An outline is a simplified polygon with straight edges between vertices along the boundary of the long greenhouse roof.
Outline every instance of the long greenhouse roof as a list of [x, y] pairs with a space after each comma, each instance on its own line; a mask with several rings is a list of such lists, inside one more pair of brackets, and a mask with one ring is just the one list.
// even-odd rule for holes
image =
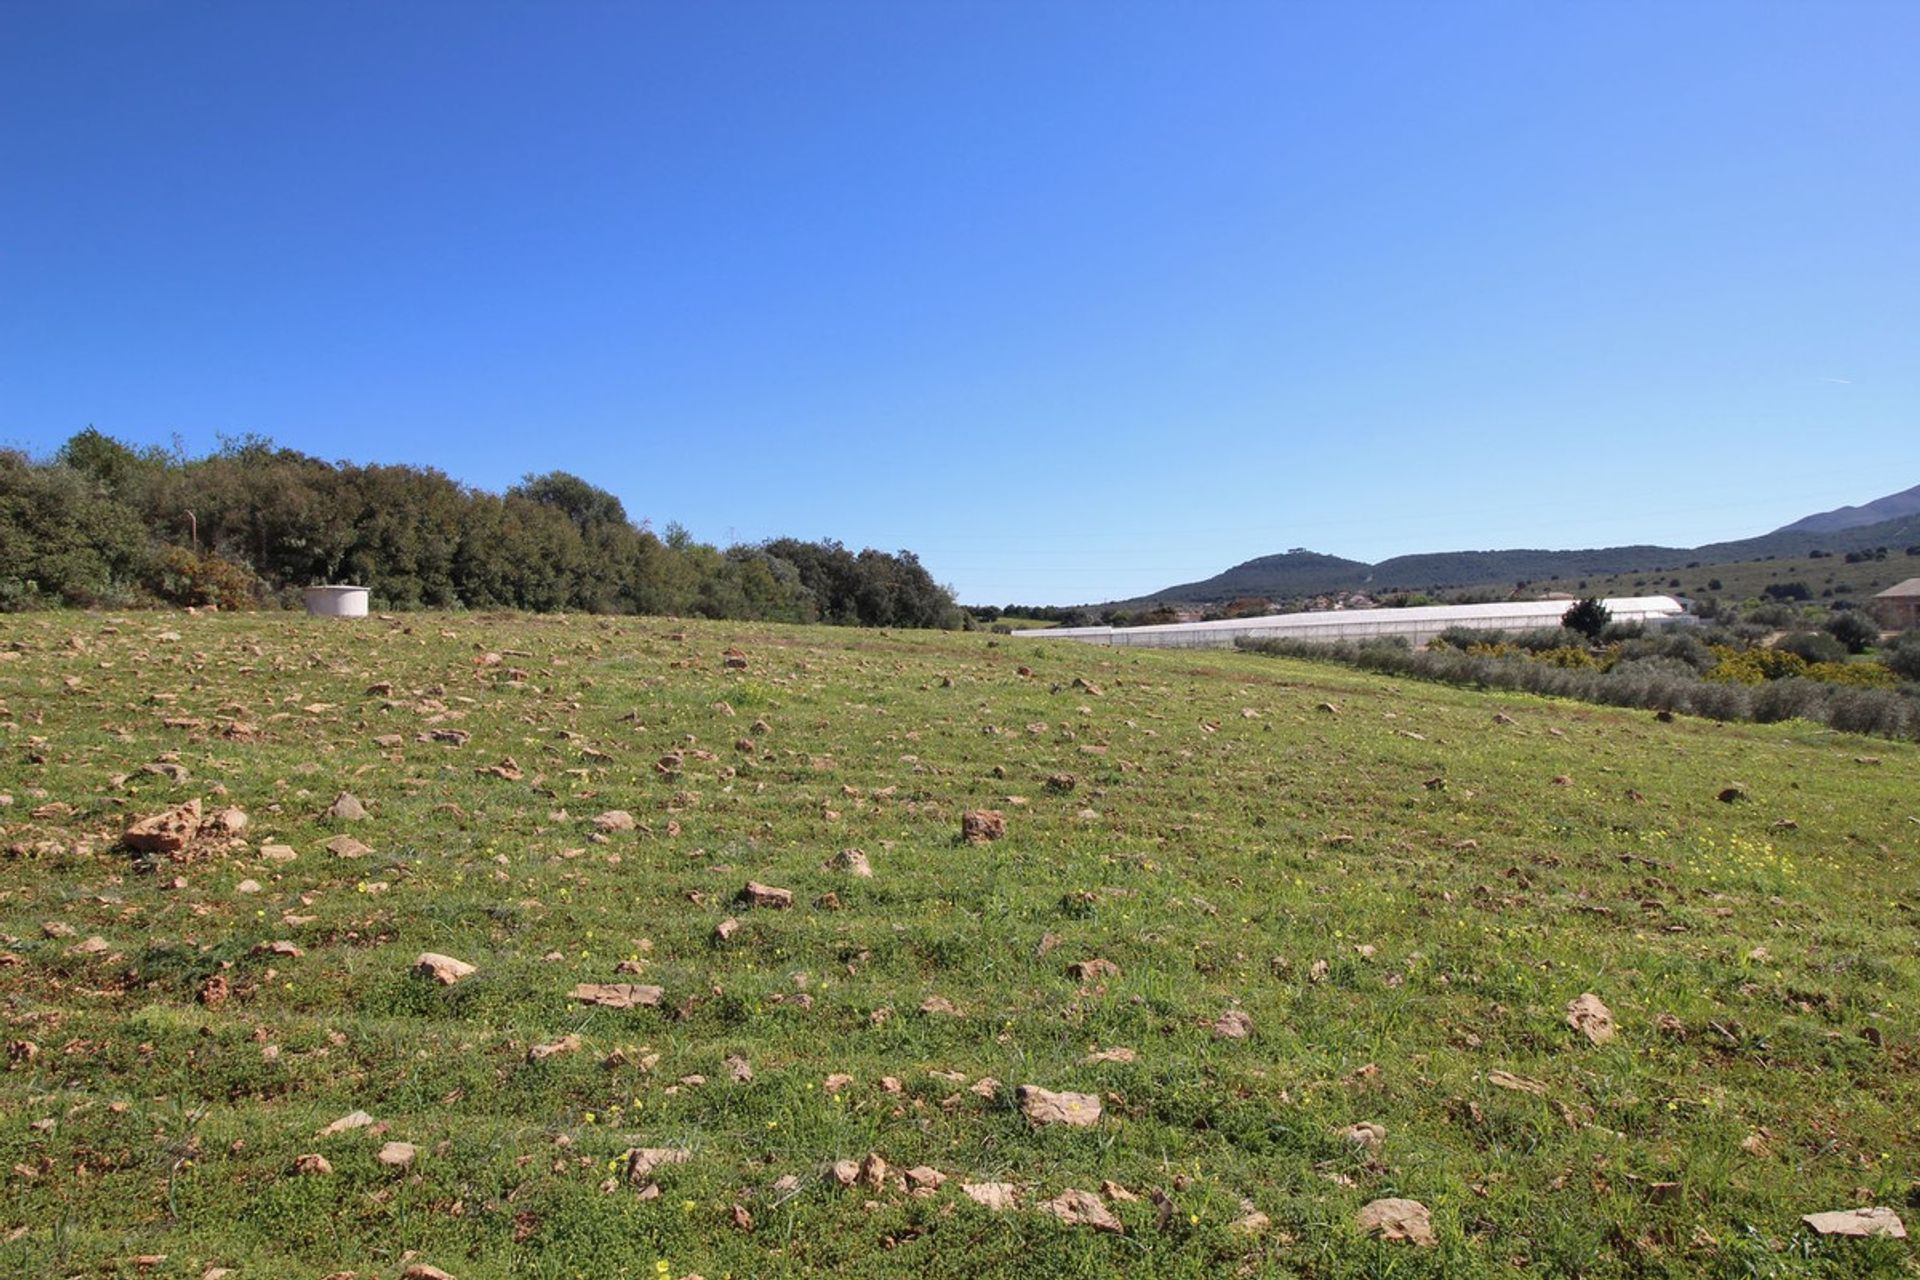
[[[1174, 631], [1245, 630], [1257, 628], [1300, 630], [1322, 627], [1349, 627], [1374, 621], [1445, 626], [1453, 622], [1485, 622], [1491, 619], [1510, 620], [1514, 626], [1547, 626], [1560, 620], [1575, 602], [1566, 599], [1391, 608], [1329, 610], [1124, 628], [1102, 626], [1037, 630], [1025, 633], [1022, 638], [1065, 637], [1123, 631], [1142, 634]], [[1671, 596], [1605, 598], [1602, 602], [1613, 616], [1629, 620], [1682, 615], [1685, 607]]]

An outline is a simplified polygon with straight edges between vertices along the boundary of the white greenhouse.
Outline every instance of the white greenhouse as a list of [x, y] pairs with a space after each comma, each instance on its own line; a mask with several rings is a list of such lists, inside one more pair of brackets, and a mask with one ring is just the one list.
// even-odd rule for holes
[[[1418, 648], [1447, 629], [1459, 627], [1488, 630], [1524, 631], [1555, 627], [1574, 602], [1565, 599], [1462, 605], [1319, 611], [1213, 621], [1118, 628], [1105, 626], [1030, 630], [1019, 633], [1020, 639], [1064, 639], [1104, 645], [1173, 648], [1229, 648], [1238, 640], [1285, 639], [1334, 642], [1397, 637]], [[1613, 621], [1664, 624], [1687, 618], [1683, 604], [1670, 596], [1608, 598], [1603, 601]]]

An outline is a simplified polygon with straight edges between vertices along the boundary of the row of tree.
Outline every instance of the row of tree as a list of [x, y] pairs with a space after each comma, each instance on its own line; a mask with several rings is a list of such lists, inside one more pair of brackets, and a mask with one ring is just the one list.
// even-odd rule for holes
[[194, 459], [160, 448], [134, 449], [89, 427], [46, 460], [0, 450], [0, 610], [51, 606], [124, 606], [150, 601], [232, 608], [295, 603], [303, 586], [336, 581], [366, 585], [379, 608], [499, 608], [677, 615], [907, 627], [958, 627], [965, 616], [911, 552], [850, 551], [838, 543], [783, 539], [722, 549], [698, 542], [676, 525], [660, 536], [630, 519], [617, 496], [563, 471], [530, 477], [499, 495], [470, 488], [431, 468], [329, 462], [252, 437], [227, 441], [214, 453]]

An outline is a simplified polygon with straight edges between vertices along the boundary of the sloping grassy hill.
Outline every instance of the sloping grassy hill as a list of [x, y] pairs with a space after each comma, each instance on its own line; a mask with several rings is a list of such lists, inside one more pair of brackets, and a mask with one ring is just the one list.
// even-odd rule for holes
[[[1250, 655], [1114, 651], [1001, 637], [602, 620], [417, 616], [347, 625], [287, 617], [9, 618], [0, 676], [7, 750], [0, 768], [0, 1004], [10, 1056], [0, 1083], [0, 1260], [18, 1275], [394, 1275], [423, 1264], [460, 1276], [1910, 1275], [1905, 1242], [1813, 1239], [1799, 1215], [1869, 1203], [1910, 1211], [1917, 1162], [1920, 749], [1789, 726], [1726, 726], [1401, 683]], [[245, 828], [142, 859], [118, 844], [129, 821], [191, 800], [245, 811]], [[1394, 1196], [1431, 1209], [1434, 1247], [1368, 1240], [1353, 1225], [1362, 1205]], [[1014, 1091], [1027, 1085], [1091, 1095], [1103, 1113], [1089, 1126], [1035, 1125]], [[1064, 1222], [1040, 1207], [1074, 1188], [1106, 1202], [1123, 1234]], [[580, 983], [659, 987], [659, 1007], [612, 1008], [568, 998]], [[1568, 1024], [1569, 1005], [1589, 993], [1610, 1009], [1618, 1035], [1597, 1044]], [[1004, 839], [961, 844], [962, 812], [1004, 813]], [[450, 986], [411, 971], [423, 951], [474, 966]], [[735, 902], [748, 880], [793, 892], [787, 909]], [[1014, 1207], [983, 1207], [961, 1187], [1009, 1186]], [[369, 816], [323, 817], [344, 790]]]
[[1878, 591], [1920, 574], [1920, 556], [1909, 556], [1894, 547], [1886, 559], [1847, 563], [1843, 556], [1806, 557], [1678, 566], [1664, 573], [1634, 572], [1586, 577], [1570, 577], [1531, 584], [1534, 588], [1610, 596], [1657, 592], [1738, 600], [1762, 598], [1769, 586], [1799, 582], [1808, 586], [1814, 604], [1847, 599], [1864, 608]]
[[1920, 545], [1920, 516], [1908, 515], [1865, 526], [1816, 530], [1792, 526], [1757, 537], [1688, 549], [1641, 545], [1573, 550], [1522, 549], [1423, 553], [1391, 558], [1372, 565], [1302, 550], [1250, 560], [1203, 581], [1178, 585], [1119, 605], [1136, 608], [1156, 602], [1219, 603], [1250, 595], [1282, 599], [1340, 591], [1385, 592], [1483, 587], [1510, 588], [1516, 583], [1612, 576], [1629, 577], [1684, 573], [1683, 565], [1755, 564], [1768, 558], [1799, 558], [1815, 550], [1832, 552], [1837, 562], [1847, 551], [1888, 547], [1896, 557], [1908, 546]]

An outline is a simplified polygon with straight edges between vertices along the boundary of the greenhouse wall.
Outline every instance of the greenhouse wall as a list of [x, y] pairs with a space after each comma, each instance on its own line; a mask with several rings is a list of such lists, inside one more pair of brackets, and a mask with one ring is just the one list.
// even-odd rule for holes
[[[1070, 640], [1103, 645], [1169, 648], [1231, 648], [1239, 639], [1292, 639], [1336, 641], [1399, 638], [1418, 648], [1452, 627], [1518, 632], [1556, 627], [1573, 601], [1526, 601], [1475, 605], [1435, 606], [1389, 609], [1338, 610], [1124, 628], [1104, 627], [1062, 628], [1022, 632], [1021, 638]], [[1684, 605], [1669, 596], [1610, 598], [1603, 601], [1613, 621], [1663, 624], [1686, 618]]]

